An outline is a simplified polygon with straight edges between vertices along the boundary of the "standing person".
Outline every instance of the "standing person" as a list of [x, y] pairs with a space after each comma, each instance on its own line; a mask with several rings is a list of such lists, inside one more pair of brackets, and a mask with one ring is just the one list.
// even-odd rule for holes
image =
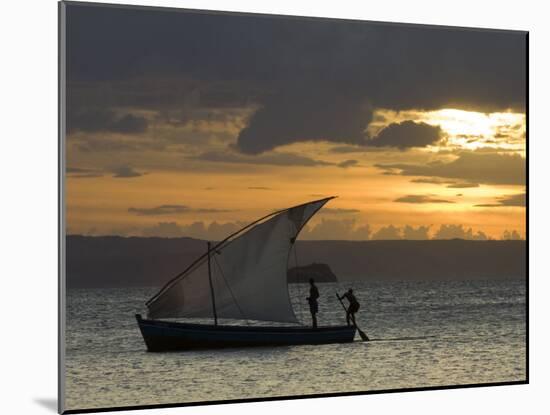
[[343, 298], [347, 298], [349, 302], [349, 306], [347, 309], [346, 314], [346, 318], [347, 324], [349, 327], [350, 323], [350, 317], [353, 324], [355, 327], [356, 325], [355, 318], [355, 314], [359, 309], [360, 305], [355, 296], [353, 293], [353, 289], [350, 288], [344, 295], [338, 297], [341, 301]]
[[316, 315], [318, 312], [318, 304], [317, 300], [319, 297], [319, 293], [318, 289], [314, 283], [314, 279], [310, 277], [309, 281], [310, 285], [310, 290], [309, 297], [307, 297], [309, 304], [311, 314], [312, 318], [312, 327], [317, 329], [317, 319]]

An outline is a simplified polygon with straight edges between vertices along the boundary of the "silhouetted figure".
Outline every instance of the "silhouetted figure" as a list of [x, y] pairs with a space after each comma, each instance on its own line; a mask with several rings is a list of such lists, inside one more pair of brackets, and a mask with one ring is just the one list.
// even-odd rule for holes
[[314, 281], [311, 277], [309, 280], [310, 286], [310, 290], [309, 297], [307, 297], [307, 299], [309, 303], [310, 310], [312, 317], [312, 326], [313, 328], [317, 328], [317, 319], [316, 315], [318, 312], [318, 304], [317, 300], [319, 297], [319, 292], [317, 287], [315, 286]]
[[350, 318], [353, 323], [354, 326], [356, 326], [355, 318], [355, 314], [359, 309], [360, 305], [353, 293], [353, 289], [350, 288], [344, 295], [338, 297], [340, 300], [344, 298], [347, 298], [349, 302], [349, 306], [347, 309], [346, 314], [346, 318], [347, 324], [349, 327], [350, 323]]

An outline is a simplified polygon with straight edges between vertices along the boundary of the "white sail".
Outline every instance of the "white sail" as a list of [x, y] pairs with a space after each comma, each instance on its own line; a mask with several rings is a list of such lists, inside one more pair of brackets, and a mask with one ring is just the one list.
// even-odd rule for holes
[[[285, 322], [297, 322], [289, 297], [287, 282], [287, 266], [290, 250], [298, 234], [307, 221], [331, 198], [327, 198], [298, 206], [272, 214], [262, 222], [245, 228], [236, 235], [213, 246], [212, 250], [199, 259], [183, 273], [172, 280], [155, 296], [147, 304], [150, 318], [185, 317], [213, 317], [213, 296], [218, 318], [243, 319]], [[210, 288], [208, 269], [208, 256], [210, 256], [210, 271], [213, 295]]]

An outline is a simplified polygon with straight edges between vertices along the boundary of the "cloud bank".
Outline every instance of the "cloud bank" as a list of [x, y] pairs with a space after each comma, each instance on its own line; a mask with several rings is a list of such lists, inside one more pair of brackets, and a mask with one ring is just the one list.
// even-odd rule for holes
[[474, 207], [526, 207], [526, 193], [520, 193], [522, 194], [509, 195], [500, 197], [496, 199], [497, 201], [496, 203], [486, 204], [478, 204]]
[[395, 199], [394, 202], [403, 203], [419, 204], [430, 203], [455, 203], [452, 201], [435, 198], [430, 195], [408, 195]]
[[225, 210], [206, 208], [192, 208], [188, 206], [184, 205], [163, 205], [150, 208], [140, 208], [132, 207], [128, 208], [128, 212], [136, 215], [143, 216], [175, 215], [181, 214], [194, 213], [209, 213], [230, 212], [230, 210]]
[[148, 121], [144, 118], [130, 114], [126, 114], [122, 116], [117, 116], [114, 111], [107, 109], [101, 109], [94, 108], [77, 111], [69, 109], [68, 118], [68, 123], [67, 128], [69, 133], [76, 131], [89, 132], [93, 133], [100, 132], [110, 132], [124, 134], [139, 134], [145, 132], [148, 126]]
[[241, 164], [261, 164], [281, 166], [303, 166], [307, 167], [318, 166], [326, 166], [333, 165], [333, 163], [314, 159], [296, 154], [283, 152], [274, 152], [258, 155], [251, 155], [241, 154], [230, 151], [210, 151], [198, 155], [193, 159], [214, 162]]
[[112, 169], [111, 171], [114, 175], [111, 177], [118, 178], [133, 178], [140, 177], [148, 173], [143, 172], [140, 172], [129, 166], [120, 166]]
[[394, 164], [378, 164], [374, 166], [392, 174], [400, 174], [406, 176], [422, 176], [455, 179], [476, 183], [499, 184], [524, 185], [526, 177], [526, 162], [524, 158], [516, 154], [511, 155], [505, 154], [500, 154], [469, 152], [462, 152], [456, 159], [450, 162], [434, 162], [430, 164], [420, 165], [400, 163]]

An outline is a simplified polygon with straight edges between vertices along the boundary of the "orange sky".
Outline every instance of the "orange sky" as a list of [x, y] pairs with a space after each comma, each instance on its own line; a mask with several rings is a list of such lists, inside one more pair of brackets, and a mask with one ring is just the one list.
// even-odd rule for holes
[[[446, 224], [463, 226], [457, 232], [471, 230], [491, 238], [501, 239], [505, 231], [517, 231], [521, 237], [525, 237], [525, 175], [520, 166], [525, 156], [525, 114], [512, 112], [484, 113], [451, 109], [435, 111], [395, 111], [377, 109], [367, 131], [372, 138], [390, 124], [410, 120], [441, 127], [443, 139], [433, 145], [404, 149], [356, 146], [324, 141], [307, 141], [284, 145], [258, 155], [245, 155], [229, 150], [255, 108], [234, 108], [228, 110], [224, 121], [206, 120], [178, 126], [155, 118], [155, 112], [138, 112], [151, 121], [147, 133], [130, 136], [116, 133], [73, 133], [68, 136], [67, 213], [69, 233], [99, 235], [112, 234], [125, 235], [192, 236], [216, 239], [243, 223], [251, 221], [271, 211], [331, 195], [339, 196], [314, 218], [302, 235], [304, 239], [360, 239], [385, 237], [375, 232], [390, 225], [400, 228], [401, 236], [404, 226], [427, 226], [427, 236], [434, 237], [441, 226]], [[82, 145], [95, 141], [112, 147], [115, 143], [128, 144], [116, 151], [116, 157], [109, 151], [89, 151]], [[151, 144], [151, 137], [169, 139], [173, 136], [187, 138], [157, 149]], [[436, 167], [462, 158], [464, 162], [449, 173]], [[427, 167], [437, 165], [433, 171], [408, 172], [400, 167], [412, 165]], [[472, 160], [462, 156], [466, 153], [480, 156]], [[493, 170], [484, 172], [494, 161], [499, 163]], [[212, 222], [226, 226], [209, 229]], [[122, 107], [121, 113], [138, 111]]]
[[299, 236], [305, 239], [393, 239], [460, 238], [473, 239], [525, 237], [526, 206], [526, 32], [345, 21], [336, 19], [297, 19], [259, 15], [180, 12], [140, 9], [129, 13], [123, 9], [73, 6], [67, 9], [67, 24], [66, 202], [69, 233], [90, 235], [187, 236], [216, 240], [269, 212], [328, 196], [339, 196], [318, 213]]

